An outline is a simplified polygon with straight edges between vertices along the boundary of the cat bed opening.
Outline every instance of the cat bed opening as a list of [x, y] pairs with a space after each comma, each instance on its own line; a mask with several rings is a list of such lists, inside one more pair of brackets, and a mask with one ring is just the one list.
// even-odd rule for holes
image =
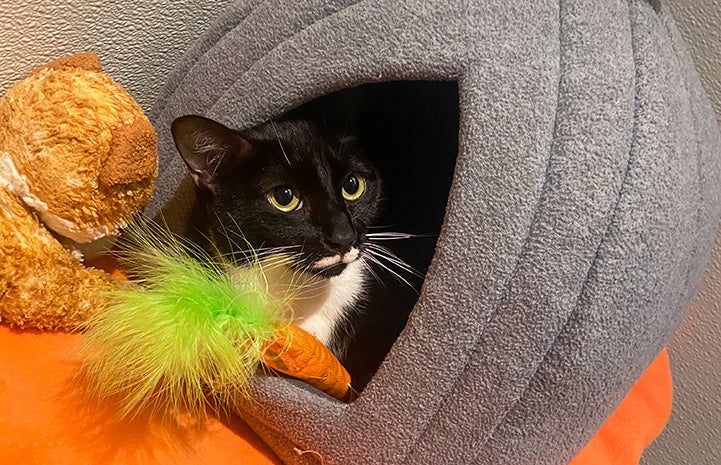
[[387, 248], [414, 270], [409, 271], [380, 258], [384, 266], [373, 266], [377, 278], [370, 282], [368, 297], [359, 312], [353, 312], [349, 331], [355, 333], [343, 362], [350, 372], [354, 381], [354, 388], [361, 390], [380, 364], [403, 327], [420, 294], [422, 278], [430, 265], [441, 228], [458, 150], [458, 90], [456, 82], [398, 81], [363, 85], [351, 90], [355, 95], [357, 135], [363, 151], [381, 172], [385, 191], [382, 214], [374, 231], [390, 231], [418, 236], [414, 238], [373, 242]]
[[720, 216], [721, 142], [714, 116], [668, 10], [654, 2], [508, 2], [414, 1], [301, 1], [236, 2], [178, 65], [153, 113], [159, 136], [161, 162], [157, 193], [148, 213], [182, 214], [185, 169], [169, 141], [169, 123], [180, 114], [200, 113], [237, 128], [264, 122], [319, 96], [369, 83], [407, 80], [456, 81], [458, 94], [458, 149], [442, 227], [422, 291], [405, 327], [381, 367], [356, 402], [346, 406], [291, 380], [259, 376], [253, 402], [239, 401], [235, 408], [287, 463], [495, 463], [566, 463], [593, 435], [677, 326], [701, 276]]

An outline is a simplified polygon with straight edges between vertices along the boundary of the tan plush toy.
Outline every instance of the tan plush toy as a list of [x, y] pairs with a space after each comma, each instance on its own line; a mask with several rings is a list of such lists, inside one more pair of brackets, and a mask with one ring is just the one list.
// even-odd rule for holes
[[135, 100], [110, 77], [102, 72], [99, 58], [90, 52], [59, 59], [35, 70], [25, 79], [15, 84], [0, 101], [0, 322], [16, 327], [47, 329], [74, 329], [91, 314], [101, 309], [105, 302], [102, 291], [115, 285], [114, 278], [102, 271], [85, 266], [81, 259], [91, 251], [108, 247], [109, 239], [149, 202], [157, 172], [157, 138], [154, 129]]

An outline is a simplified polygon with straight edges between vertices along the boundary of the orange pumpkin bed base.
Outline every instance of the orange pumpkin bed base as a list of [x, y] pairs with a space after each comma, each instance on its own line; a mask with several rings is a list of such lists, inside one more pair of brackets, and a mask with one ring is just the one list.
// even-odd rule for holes
[[[153, 464], [192, 465], [221, 465], [228, 464], [281, 465], [280, 461], [252, 431], [237, 419], [211, 420], [203, 429], [174, 427], [159, 424], [144, 418], [119, 423], [112, 412], [81, 405], [81, 397], [68, 386], [78, 364], [72, 353], [79, 336], [70, 334], [21, 332], [0, 326], [0, 464], [51, 465], [148, 465]], [[628, 465], [637, 464], [642, 452], [664, 428], [670, 414], [672, 398], [672, 386], [668, 357], [665, 349], [646, 371], [603, 427], [571, 463], [575, 465]]]

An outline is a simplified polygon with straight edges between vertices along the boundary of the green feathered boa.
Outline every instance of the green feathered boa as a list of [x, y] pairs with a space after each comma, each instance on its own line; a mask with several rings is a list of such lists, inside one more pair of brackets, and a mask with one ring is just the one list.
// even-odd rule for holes
[[195, 416], [204, 416], [210, 399], [219, 397], [221, 404], [236, 395], [247, 395], [250, 378], [257, 368], [265, 345], [275, 340], [274, 332], [287, 323], [282, 317], [285, 302], [270, 295], [260, 260], [254, 255], [242, 273], [234, 272], [232, 280], [222, 267], [205, 252], [176, 238], [160, 227], [132, 226], [127, 234], [132, 245], [124, 247], [121, 260], [127, 268], [134, 283], [109, 294], [109, 307], [86, 322], [81, 348], [84, 361], [81, 371], [89, 394], [96, 399], [112, 398], [118, 400], [120, 416], [133, 416], [150, 408], [164, 415], [188, 412]]

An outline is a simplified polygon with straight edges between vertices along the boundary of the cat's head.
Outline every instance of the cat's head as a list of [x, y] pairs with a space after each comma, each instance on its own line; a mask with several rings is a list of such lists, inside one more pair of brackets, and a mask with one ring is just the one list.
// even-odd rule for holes
[[375, 168], [360, 153], [354, 139], [333, 133], [317, 123], [305, 120], [270, 122], [242, 132], [233, 130], [204, 117], [190, 115], [176, 119], [171, 127], [175, 143], [208, 210], [208, 232], [219, 252], [238, 261], [247, 259], [247, 248], [281, 252], [292, 258], [293, 268], [327, 276], [337, 275], [350, 263], [360, 258], [364, 251], [365, 235], [369, 225], [378, 214], [381, 195], [381, 181]]

